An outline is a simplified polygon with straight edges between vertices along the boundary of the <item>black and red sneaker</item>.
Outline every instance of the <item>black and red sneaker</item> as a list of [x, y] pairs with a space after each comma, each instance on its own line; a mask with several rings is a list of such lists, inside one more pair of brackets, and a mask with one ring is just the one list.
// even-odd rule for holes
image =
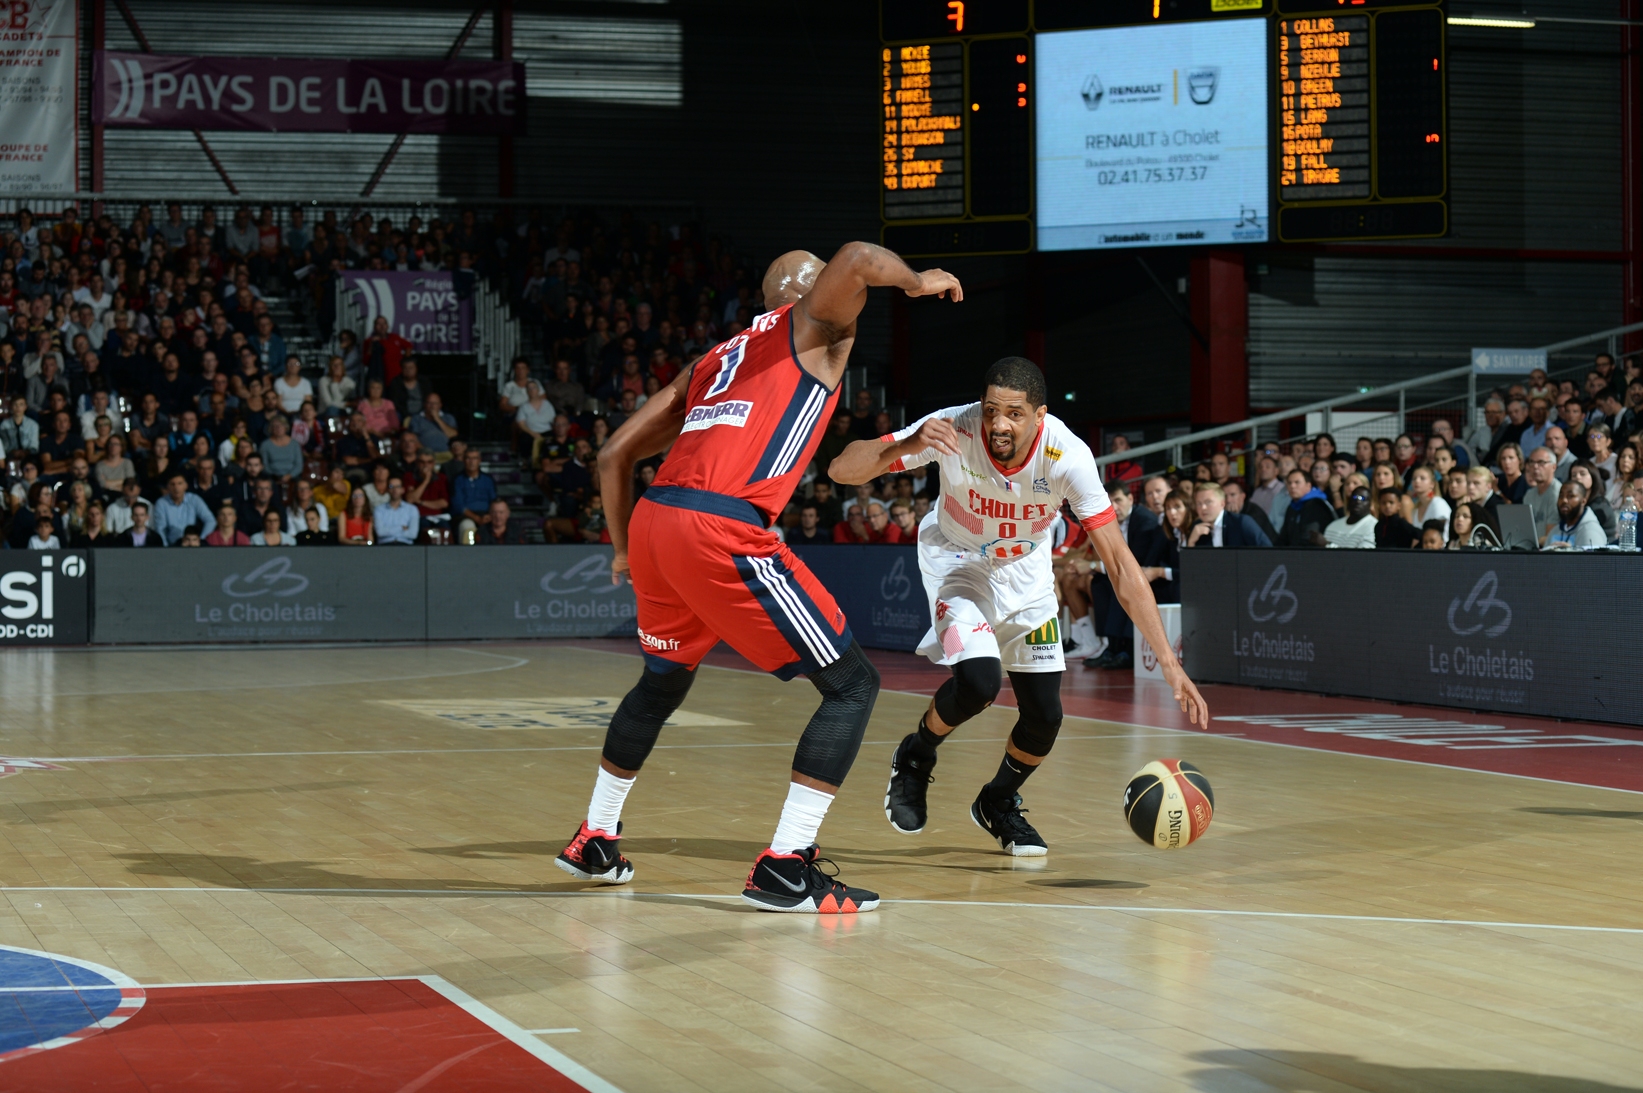
[[[812, 845], [807, 849], [787, 854], [778, 854], [768, 848], [759, 856], [751, 869], [742, 895], [745, 901], [762, 910], [781, 912], [826, 914], [849, 914], [876, 910], [881, 899], [877, 893], [848, 886], [836, 880], [836, 866], [830, 860], [818, 857], [819, 847]], [[822, 863], [835, 868], [832, 874], [823, 872]]]
[[607, 884], [626, 884], [634, 875], [633, 865], [619, 852], [619, 842], [622, 824], [618, 823], [616, 835], [591, 827], [584, 821], [572, 840], [556, 859], [557, 866], [580, 880], [601, 882]]

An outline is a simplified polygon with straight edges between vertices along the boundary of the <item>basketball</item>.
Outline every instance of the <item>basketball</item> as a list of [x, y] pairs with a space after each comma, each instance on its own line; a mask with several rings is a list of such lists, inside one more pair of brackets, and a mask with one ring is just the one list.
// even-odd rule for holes
[[1213, 792], [1207, 778], [1192, 763], [1174, 759], [1149, 761], [1130, 781], [1125, 790], [1123, 806], [1127, 822], [1136, 835], [1157, 848], [1169, 850], [1183, 848], [1201, 836], [1210, 824], [1214, 808]]

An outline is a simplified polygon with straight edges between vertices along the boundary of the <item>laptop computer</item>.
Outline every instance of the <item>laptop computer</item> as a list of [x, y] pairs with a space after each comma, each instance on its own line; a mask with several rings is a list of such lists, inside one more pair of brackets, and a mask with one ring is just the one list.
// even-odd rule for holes
[[1494, 512], [1501, 529], [1502, 547], [1507, 550], [1538, 550], [1540, 545], [1538, 532], [1530, 508], [1526, 505], [1502, 505]]

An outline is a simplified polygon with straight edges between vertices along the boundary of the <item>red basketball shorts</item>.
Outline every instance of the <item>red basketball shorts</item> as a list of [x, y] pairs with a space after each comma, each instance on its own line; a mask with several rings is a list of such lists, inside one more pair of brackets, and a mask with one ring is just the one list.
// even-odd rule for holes
[[651, 486], [635, 509], [629, 531], [629, 566], [637, 600], [639, 638], [647, 656], [693, 669], [721, 639], [758, 667], [783, 679], [814, 672], [838, 659], [853, 641], [842, 610], [808, 568], [766, 527], [753, 505], [739, 498], [677, 486]]

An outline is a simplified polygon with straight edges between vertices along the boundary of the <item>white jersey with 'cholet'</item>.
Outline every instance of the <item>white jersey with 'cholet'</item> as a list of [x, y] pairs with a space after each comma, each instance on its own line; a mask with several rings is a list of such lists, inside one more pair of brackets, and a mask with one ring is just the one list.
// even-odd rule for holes
[[1116, 518], [1090, 449], [1058, 418], [1048, 413], [1016, 466], [1003, 467], [990, 454], [983, 425], [981, 402], [936, 411], [884, 439], [902, 440], [913, 435], [930, 418], [950, 418], [958, 435], [958, 454], [949, 455], [932, 448], [902, 458], [891, 470], [902, 470], [931, 463], [940, 464], [941, 500], [933, 515], [941, 536], [958, 549], [986, 557], [993, 565], [1006, 565], [1049, 548], [1063, 499], [1070, 503], [1075, 517], [1091, 531]]

